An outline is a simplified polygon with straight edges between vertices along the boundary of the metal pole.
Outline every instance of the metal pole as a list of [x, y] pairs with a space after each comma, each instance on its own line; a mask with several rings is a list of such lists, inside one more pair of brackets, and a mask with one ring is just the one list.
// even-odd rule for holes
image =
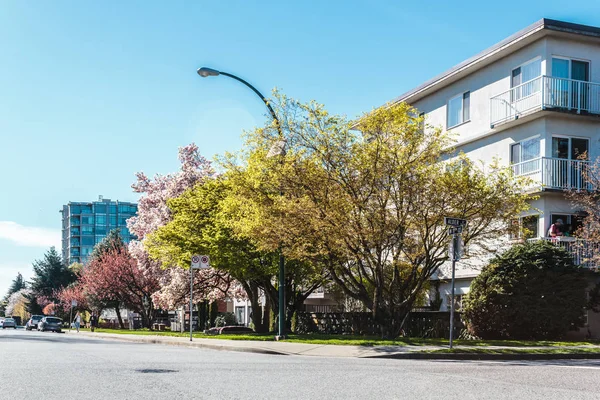
[[71, 332], [72, 320], [73, 303], [73, 301], [71, 301], [70, 319], [69, 332]]
[[[280, 248], [279, 261], [279, 289], [278, 293], [279, 297], [279, 313], [278, 334], [275, 339], [285, 339], [285, 266], [284, 257]], [[252, 90], [263, 102], [267, 108], [273, 119], [276, 122], [278, 131], [281, 139], [284, 137], [280, 122], [275, 112], [267, 100], [259, 90], [243, 79], [229, 73], [218, 71], [218, 74], [223, 75], [238, 81]]]
[[278, 333], [278, 339], [285, 339], [285, 276], [285, 270], [284, 257], [280, 248], [279, 261], [279, 310]]
[[[193, 323], [193, 269], [190, 265], [190, 315], [189, 319], [190, 327], [190, 343], [193, 339], [193, 335], [192, 331]], [[185, 321], [183, 318], [183, 323], [184, 325]]]
[[451, 294], [450, 324], [449, 343], [449, 348], [452, 349], [453, 345], [453, 340], [454, 318], [454, 312], [455, 304], [454, 306], [455, 284], [455, 266], [458, 247], [458, 235], [454, 233], [453, 237], [452, 266]]

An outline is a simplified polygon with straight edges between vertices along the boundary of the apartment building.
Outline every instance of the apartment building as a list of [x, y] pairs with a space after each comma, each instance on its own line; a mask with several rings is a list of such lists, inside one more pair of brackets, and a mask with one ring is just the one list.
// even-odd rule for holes
[[[490, 163], [495, 156], [503, 163], [511, 166], [515, 174], [527, 176], [534, 182], [528, 190], [539, 195], [539, 199], [532, 202], [532, 208], [521, 217], [520, 223], [530, 231], [530, 240], [542, 240], [546, 238], [550, 225], [560, 219], [564, 222], [567, 236], [560, 244], [574, 252], [577, 263], [585, 260], [572, 244], [576, 239], [573, 235], [581, 221], [581, 212], [564, 195], [564, 189], [587, 189], [582, 170], [600, 155], [600, 28], [546, 19], [542, 19], [429, 81], [402, 95], [393, 101], [409, 103], [425, 114], [428, 125], [439, 127], [452, 132], [457, 138], [457, 148], [472, 159]], [[458, 264], [456, 292], [459, 300], [468, 290], [470, 282], [479, 270], [466, 261]], [[440, 289], [444, 303], [441, 310], [447, 309], [450, 292], [449, 283], [441, 282]], [[450, 275], [450, 268], [443, 267], [436, 278], [446, 280]], [[586, 153], [588, 159], [580, 159]]]
[[94, 246], [102, 241], [111, 230], [118, 229], [125, 243], [135, 238], [127, 228], [126, 221], [137, 214], [137, 204], [128, 202], [111, 201], [100, 196], [97, 202], [68, 202], [60, 211], [62, 215], [62, 255], [64, 262], [68, 265], [74, 262], [85, 263], [93, 250]]

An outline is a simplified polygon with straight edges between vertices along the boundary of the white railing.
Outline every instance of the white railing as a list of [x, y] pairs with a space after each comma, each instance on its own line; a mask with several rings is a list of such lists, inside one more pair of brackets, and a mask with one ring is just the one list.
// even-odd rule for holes
[[600, 261], [600, 244], [573, 237], [564, 236], [555, 238], [547, 237], [527, 239], [530, 241], [544, 240], [563, 248], [568, 252], [572, 254], [575, 265], [588, 268], [597, 268]]
[[495, 96], [490, 99], [491, 111], [491, 126], [511, 120], [517, 119], [521, 116], [542, 109], [557, 109], [581, 113], [600, 114], [600, 84], [591, 82], [545, 76], [540, 76]]
[[558, 108], [575, 111], [579, 113], [583, 112], [600, 114], [600, 84], [589, 82], [545, 76], [543, 88], [543, 104], [544, 108]]
[[591, 190], [591, 186], [585, 177], [590, 167], [589, 161], [579, 160], [572, 160], [556, 158], [542, 157], [511, 165], [514, 176], [524, 176], [529, 178], [532, 182], [532, 186], [540, 186], [543, 188], [563, 190]]

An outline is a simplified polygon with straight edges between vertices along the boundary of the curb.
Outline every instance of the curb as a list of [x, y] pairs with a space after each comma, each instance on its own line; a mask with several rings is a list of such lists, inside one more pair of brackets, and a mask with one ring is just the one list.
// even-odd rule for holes
[[[228, 346], [216, 344], [211, 344], [196, 342], [188, 342], [173, 340], [167, 340], [160, 338], [146, 336], [126, 335], [119, 335], [119, 337], [111, 336], [106, 336], [102, 333], [96, 334], [85, 332], [79, 332], [78, 336], [90, 337], [105, 340], [109, 340], [124, 341], [136, 343], [155, 344], [196, 348], [203, 348], [222, 351], [232, 351], [254, 353], [270, 355], [290, 355], [287, 353], [253, 347], [244, 347]], [[65, 331], [66, 334], [71, 332]]]
[[579, 359], [600, 359], [600, 353], [593, 353], [587, 354], [583, 353], [563, 354], [485, 354], [463, 353], [425, 353], [414, 352], [408, 353], [368, 356], [364, 357], [374, 359], [402, 359], [425, 360], [472, 360], [483, 361], [504, 360], [508, 361], [527, 360], [556, 360]]

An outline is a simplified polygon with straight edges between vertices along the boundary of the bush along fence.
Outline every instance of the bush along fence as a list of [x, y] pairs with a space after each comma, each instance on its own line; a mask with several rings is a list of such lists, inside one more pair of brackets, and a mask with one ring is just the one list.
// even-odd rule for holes
[[[295, 333], [341, 334], [354, 335], [380, 335], [380, 326], [373, 320], [371, 312], [338, 312], [326, 313], [298, 312], [295, 324]], [[432, 338], [449, 338], [449, 325], [450, 312], [419, 311], [410, 313], [403, 330], [406, 337]], [[454, 337], [458, 337], [465, 327], [461, 319], [461, 313], [455, 311]]]

